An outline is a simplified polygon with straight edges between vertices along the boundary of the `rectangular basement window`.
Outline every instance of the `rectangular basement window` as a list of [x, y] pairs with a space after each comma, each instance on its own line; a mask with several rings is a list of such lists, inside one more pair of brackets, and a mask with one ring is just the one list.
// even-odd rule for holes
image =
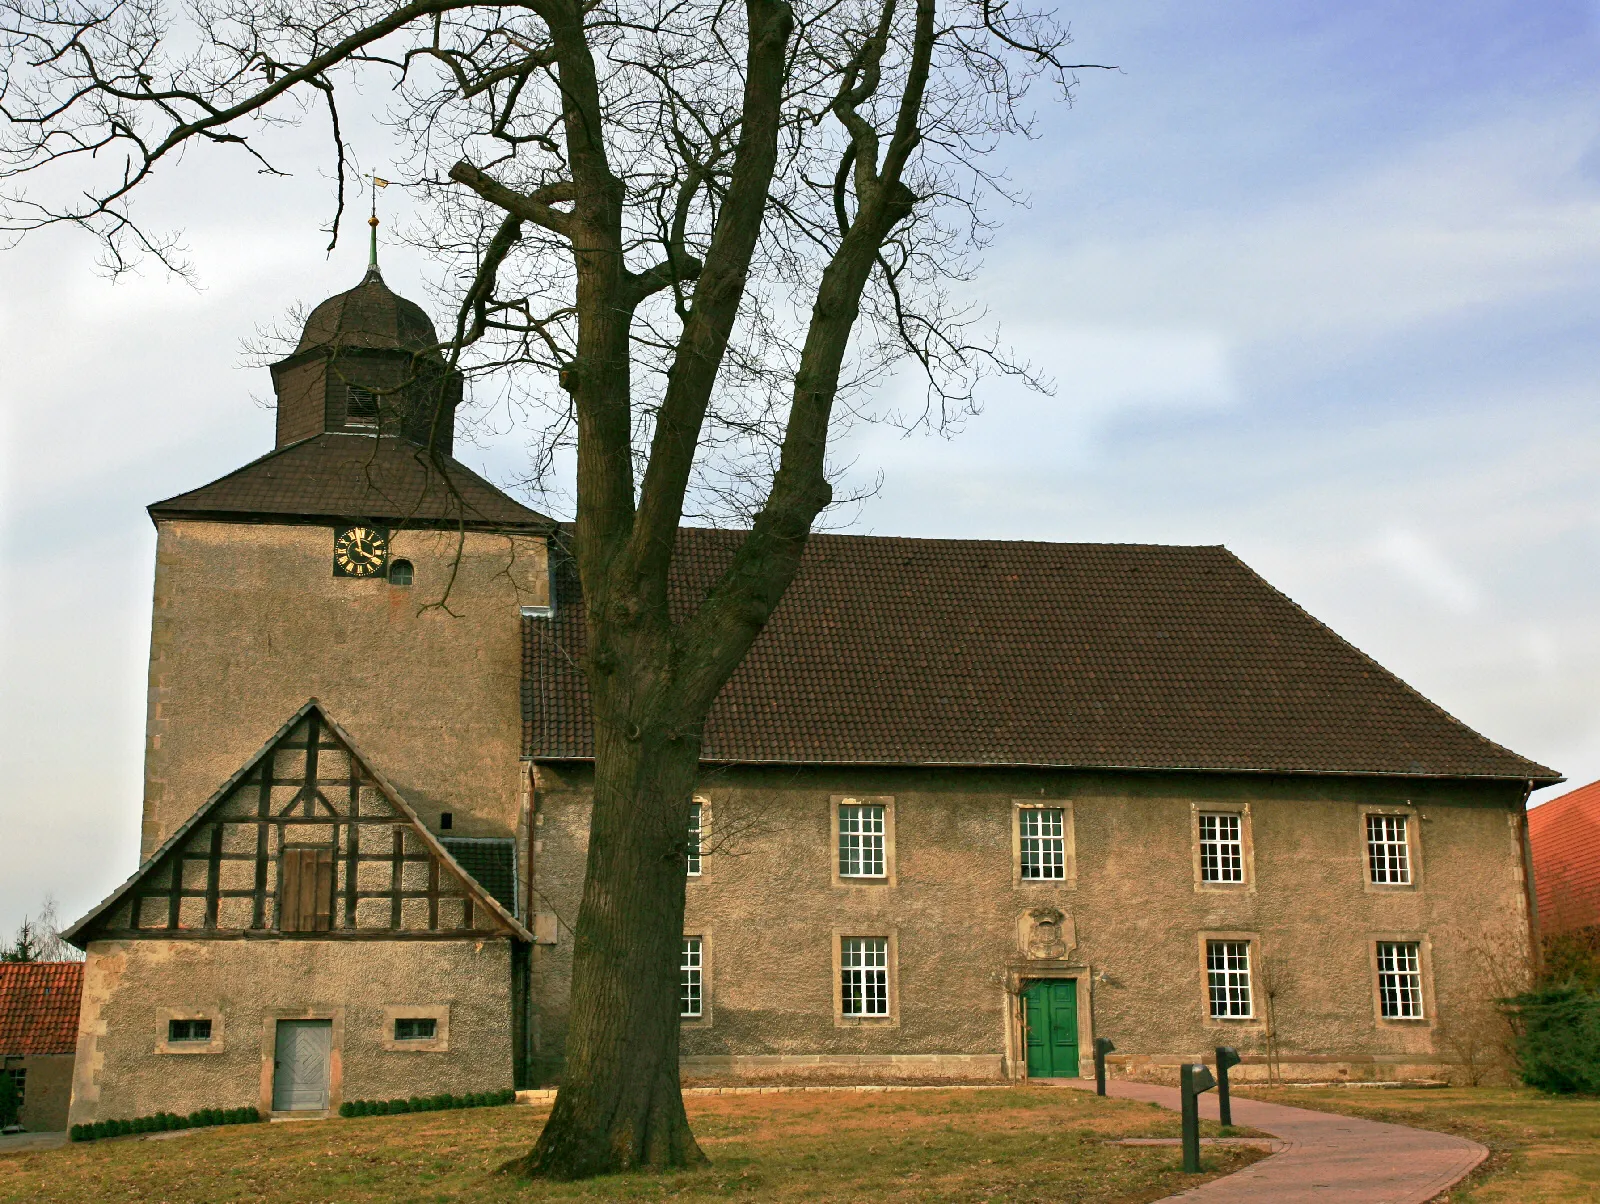
[[436, 1038], [437, 1022], [435, 1018], [427, 1017], [401, 1017], [394, 1020], [394, 1040], [399, 1041], [431, 1041]]
[[168, 1042], [209, 1042], [212, 1037], [212, 1022], [209, 1018], [169, 1019]]

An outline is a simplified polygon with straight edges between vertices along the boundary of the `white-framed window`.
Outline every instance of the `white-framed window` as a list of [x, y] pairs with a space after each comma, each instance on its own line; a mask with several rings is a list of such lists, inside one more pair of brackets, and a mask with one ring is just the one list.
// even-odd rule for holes
[[1217, 1019], [1249, 1018], [1253, 1016], [1250, 959], [1250, 942], [1246, 940], [1207, 940], [1206, 963], [1211, 1017]]
[[1403, 815], [1383, 815], [1373, 814], [1366, 817], [1368, 863], [1371, 882], [1376, 885], [1410, 885], [1412, 880], [1408, 841], [1408, 817]]
[[1416, 942], [1396, 941], [1378, 941], [1377, 945], [1378, 989], [1381, 1016], [1386, 1019], [1420, 1019], [1424, 1018], [1420, 944]]
[[703, 942], [700, 936], [683, 937], [680, 965], [680, 1016], [684, 1018], [700, 1018], [703, 1013]]
[[880, 804], [843, 803], [838, 806], [839, 855], [838, 870], [840, 877], [886, 877], [885, 847], [886, 807]]
[[27, 1072], [26, 1068], [12, 1068], [1, 1070], [0, 1072], [11, 1077], [15, 1091], [15, 1102], [18, 1108], [25, 1106], [26, 1101], [25, 1097], [26, 1089]]
[[692, 876], [700, 876], [702, 872], [702, 826], [703, 804], [697, 801], [692, 803], [689, 810], [688, 831], [686, 843], [686, 857], [687, 875]]
[[1216, 883], [1243, 883], [1244, 874], [1242, 817], [1237, 813], [1202, 813], [1198, 816], [1201, 881]]
[[841, 937], [840, 957], [841, 975], [841, 1011], [844, 1016], [889, 1016], [889, 1000], [888, 940], [880, 937]]
[[1066, 863], [1065, 812], [1059, 808], [1023, 807], [1018, 809], [1020, 876], [1024, 881], [1064, 880]]

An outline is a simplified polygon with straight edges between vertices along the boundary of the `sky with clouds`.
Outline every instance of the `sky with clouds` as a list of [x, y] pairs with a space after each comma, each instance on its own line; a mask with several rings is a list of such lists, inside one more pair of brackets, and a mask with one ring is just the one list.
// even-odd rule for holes
[[[1004, 152], [1030, 204], [1007, 215], [978, 287], [1014, 347], [1058, 382], [1050, 398], [995, 384], [981, 413], [954, 440], [861, 430], [843, 452], [884, 482], [849, 529], [899, 535], [1226, 544], [1291, 597], [1472, 726], [1581, 783], [1600, 777], [1600, 339], [1600, 6], [1571, 2], [1347, 3], [1093, 0], [1064, 6], [1081, 56], [1121, 70], [1084, 73], [1075, 106], [1044, 111], [1037, 139]], [[352, 286], [365, 265], [354, 243], [324, 256], [327, 185], [281, 132], [297, 176], [267, 181], [231, 160], [201, 152], [155, 184], [146, 214], [186, 233], [201, 287], [146, 274], [111, 285], [94, 272], [94, 248], [68, 232], [46, 233], [0, 259], [0, 873], [0, 934], [52, 892], [66, 915], [79, 914], [135, 868], [154, 534], [142, 507], [230, 471], [272, 445], [267, 373], [245, 366], [241, 340], [291, 307]], [[508, 427], [462, 456], [501, 481], [516, 476], [527, 436]], [[425, 300], [427, 266], [397, 248], [384, 262], [391, 285]]]

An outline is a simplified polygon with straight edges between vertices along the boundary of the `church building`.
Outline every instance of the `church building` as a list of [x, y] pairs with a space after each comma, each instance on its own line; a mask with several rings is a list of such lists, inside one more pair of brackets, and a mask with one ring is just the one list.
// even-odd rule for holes
[[[1095, 1037], [1113, 1040], [1112, 1073], [1161, 1078], [1219, 1043], [1239, 1048], [1244, 1076], [1376, 1080], [1449, 1078], [1469, 1017], [1506, 977], [1482, 952], [1525, 963], [1534, 935], [1525, 800], [1559, 775], [1479, 736], [1333, 633], [1222, 548], [815, 536], [789, 593], [712, 711], [685, 859], [688, 899], [680, 972], [685, 1079], [931, 1081], [1073, 1077], [1090, 1068]], [[452, 456], [454, 412], [463, 392], [425, 312], [388, 289], [374, 264], [360, 285], [315, 307], [294, 353], [272, 367], [278, 423], [274, 450], [216, 481], [149, 507], [157, 538], [140, 868], [66, 935], [86, 951], [71, 1122], [252, 1105], [272, 1115], [327, 1115], [344, 1101], [494, 1091], [560, 1079], [575, 924], [586, 857], [593, 756], [572, 530], [522, 505]], [[687, 614], [726, 566], [742, 533], [684, 528], [674, 564], [674, 605]]]

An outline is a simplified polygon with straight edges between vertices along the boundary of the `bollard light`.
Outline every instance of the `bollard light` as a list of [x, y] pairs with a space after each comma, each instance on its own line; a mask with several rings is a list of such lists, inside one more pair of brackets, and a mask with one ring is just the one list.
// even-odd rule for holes
[[1187, 1173], [1200, 1173], [1198, 1095], [1216, 1085], [1216, 1080], [1208, 1069], [1201, 1063], [1189, 1063], [1180, 1067], [1180, 1087], [1182, 1126], [1182, 1170]]
[[1230, 1088], [1228, 1072], [1230, 1068], [1240, 1063], [1241, 1057], [1235, 1048], [1226, 1046], [1220, 1046], [1215, 1048], [1216, 1064], [1216, 1081], [1219, 1103], [1220, 1123], [1226, 1127], [1232, 1127]]
[[1111, 1040], [1103, 1037], [1096, 1037], [1093, 1043], [1096, 1086], [1096, 1093], [1100, 1096], [1106, 1096], [1106, 1070], [1105, 1061], [1106, 1055], [1115, 1050], [1115, 1046]]

